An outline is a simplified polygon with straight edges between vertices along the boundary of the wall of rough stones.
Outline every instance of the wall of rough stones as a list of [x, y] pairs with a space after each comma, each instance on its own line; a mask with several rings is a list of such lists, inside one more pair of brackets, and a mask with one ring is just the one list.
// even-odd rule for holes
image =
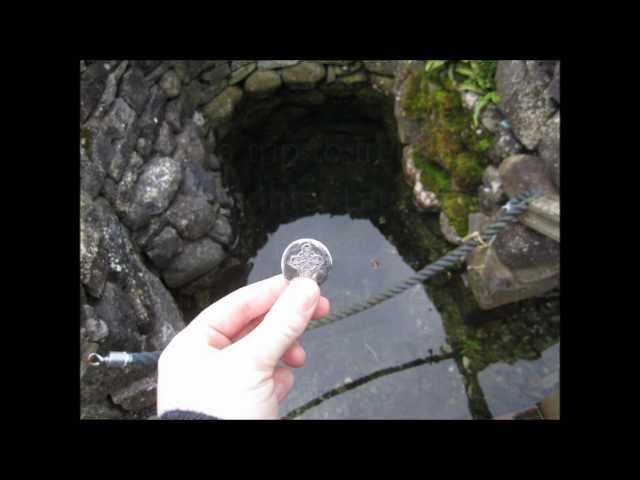
[[355, 97], [374, 102], [391, 95], [393, 62], [378, 61], [216, 60], [204, 61], [81, 61], [80, 146], [81, 192], [81, 353], [82, 413], [84, 417], [122, 417], [155, 403], [155, 371], [108, 372], [87, 367], [83, 361], [89, 353], [125, 350], [133, 351], [162, 349], [185, 323], [174, 297], [176, 293], [193, 294], [216, 281], [230, 260], [229, 253], [237, 235], [232, 214], [237, 202], [229, 193], [220, 170], [225, 159], [215, 146], [236, 126], [242, 105], [262, 104], [262, 116], [245, 109], [249, 121], [266, 120], [278, 102], [314, 109], [329, 99]]

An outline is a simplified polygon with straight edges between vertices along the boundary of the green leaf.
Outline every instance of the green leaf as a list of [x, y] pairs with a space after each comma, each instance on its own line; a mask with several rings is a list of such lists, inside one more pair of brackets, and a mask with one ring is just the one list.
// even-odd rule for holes
[[454, 85], [457, 83], [454, 76], [454, 64], [452, 63], [450, 63], [448, 70], [448, 75], [450, 80]]
[[462, 66], [458, 66], [456, 70], [457, 72], [458, 73], [468, 77], [473, 77], [475, 76], [473, 71], [467, 68]]
[[430, 72], [434, 71], [443, 67], [447, 62], [446, 60], [428, 60], [425, 65], [425, 72]]
[[479, 87], [472, 83], [468, 81], [465, 81], [457, 88], [461, 91], [471, 91], [480, 94], [484, 93]]
[[473, 122], [474, 126], [478, 127], [479, 119], [479, 115], [482, 109], [486, 107], [490, 103], [497, 103], [499, 100], [498, 94], [494, 91], [488, 93], [476, 102], [474, 109]]

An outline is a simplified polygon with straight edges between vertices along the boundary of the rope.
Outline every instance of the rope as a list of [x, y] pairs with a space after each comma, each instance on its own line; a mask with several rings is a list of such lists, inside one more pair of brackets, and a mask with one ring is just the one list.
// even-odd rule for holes
[[435, 262], [428, 265], [413, 276], [384, 291], [383, 293], [371, 296], [365, 301], [356, 304], [312, 323], [307, 330], [321, 327], [360, 313], [381, 303], [405, 291], [415, 285], [425, 282], [437, 274], [453, 267], [460, 263], [466, 255], [479, 245], [485, 245], [493, 240], [498, 233], [511, 223], [515, 222], [518, 216], [527, 211], [529, 202], [535, 197], [540, 195], [536, 193], [529, 193], [515, 197], [502, 207], [503, 212], [497, 221], [486, 228], [479, 235], [473, 234], [465, 236], [466, 242]]
[[[517, 221], [517, 217], [527, 211], [530, 201], [542, 194], [535, 192], [531, 192], [515, 197], [505, 204], [499, 212], [498, 220], [487, 227], [480, 233], [474, 232], [463, 239], [464, 243], [444, 256], [420, 270], [416, 274], [379, 294], [373, 295], [366, 300], [310, 324], [307, 330], [319, 328], [363, 312], [405, 291], [413, 286], [427, 281], [438, 273], [452, 268], [460, 264], [468, 254], [479, 245], [486, 245], [492, 241], [498, 233], [511, 223]], [[156, 364], [162, 351], [150, 352], [129, 353], [125, 352], [111, 352], [106, 358], [94, 353], [89, 356], [89, 364], [123, 368], [129, 365], [151, 366]]]

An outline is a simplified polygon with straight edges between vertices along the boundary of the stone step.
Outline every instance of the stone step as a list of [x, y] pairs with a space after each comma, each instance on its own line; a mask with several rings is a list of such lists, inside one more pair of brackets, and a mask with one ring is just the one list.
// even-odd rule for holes
[[560, 201], [558, 197], [544, 196], [533, 200], [530, 205], [528, 211], [519, 218], [521, 222], [534, 230], [560, 243]]

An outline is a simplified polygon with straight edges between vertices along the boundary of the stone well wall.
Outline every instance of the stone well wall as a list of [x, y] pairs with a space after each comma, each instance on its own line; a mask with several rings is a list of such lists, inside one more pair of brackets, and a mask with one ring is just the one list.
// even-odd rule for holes
[[[418, 126], [406, 118], [397, 102], [409, 73], [424, 67], [424, 62], [335, 60], [319, 61], [281, 60], [214, 60], [204, 61], [81, 61], [80, 144], [81, 193], [80, 275], [82, 417], [88, 418], [125, 418], [155, 404], [155, 371], [107, 371], [88, 368], [82, 361], [91, 352], [157, 350], [163, 348], [184, 325], [183, 315], [175, 300], [177, 294], [191, 295], [213, 283], [233, 264], [232, 249], [238, 239], [236, 213], [242, 202], [225, 184], [224, 167], [238, 153], [224, 149], [243, 144], [241, 136], [262, 126], [275, 138], [287, 131], [278, 120], [332, 104], [357, 106], [395, 129], [402, 144], [411, 147]], [[537, 185], [556, 195], [559, 179], [559, 66], [552, 62], [500, 62], [497, 78], [498, 90], [503, 99], [499, 109], [487, 109], [481, 123], [497, 136], [491, 154], [493, 165], [486, 170], [483, 188], [479, 191], [484, 217], [474, 218], [475, 223], [487, 221], [500, 203], [529, 185]], [[485, 267], [483, 276], [469, 277], [479, 302], [486, 307], [519, 299], [522, 283], [539, 286], [526, 292], [529, 296], [550, 286], [558, 272], [534, 269], [558, 263], [558, 245], [527, 227], [519, 226], [506, 232], [475, 266]], [[437, 205], [437, 198], [414, 181], [417, 206], [426, 207]], [[500, 118], [508, 119], [511, 129], [498, 128]]]
[[394, 63], [383, 61], [236, 61], [81, 61], [80, 148], [81, 186], [81, 350], [82, 414], [86, 417], [123, 417], [155, 403], [155, 371], [106, 372], [88, 368], [82, 361], [91, 352], [161, 350], [185, 324], [174, 295], [193, 294], [215, 281], [233, 263], [229, 252], [237, 238], [234, 211], [240, 206], [225, 184], [221, 170], [228, 154], [221, 148], [230, 135], [263, 121], [265, 128], [273, 128], [272, 115], [283, 108], [312, 109], [329, 102], [358, 100], [361, 105], [374, 105], [386, 99], [391, 102]]

